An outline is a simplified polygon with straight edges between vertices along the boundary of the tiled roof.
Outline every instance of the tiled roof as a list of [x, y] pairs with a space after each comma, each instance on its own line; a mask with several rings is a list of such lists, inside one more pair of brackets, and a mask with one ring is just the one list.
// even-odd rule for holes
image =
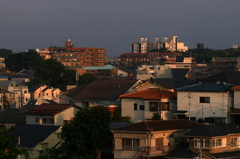
[[26, 116], [22, 110], [16, 109], [7, 109], [9, 110], [5, 110], [1, 112], [0, 113], [0, 123], [10, 123], [21, 124], [25, 124], [26, 122]]
[[167, 89], [174, 89], [182, 87], [193, 83], [194, 82], [185, 78], [154, 78], [156, 79], [151, 79], [151, 80], [152, 83], [156, 82], [156, 83], [161, 85]]
[[157, 99], [172, 98], [176, 98], [177, 96], [178, 95], [174, 92], [169, 91], [164, 89], [158, 88], [146, 88], [148, 89], [144, 89], [137, 91], [121, 95], [120, 94], [120, 98], [132, 98], [149, 99]]
[[234, 151], [234, 150], [229, 152], [225, 152], [210, 154], [209, 156], [216, 158], [236, 158], [240, 157], [240, 151], [238, 150], [239, 151]]
[[239, 114], [240, 116], [240, 109], [232, 109], [234, 110], [230, 111], [230, 114]]
[[240, 90], [240, 86], [234, 86], [236, 87], [232, 87], [232, 90]]
[[158, 131], [171, 130], [182, 129], [186, 129], [202, 125], [201, 123], [194, 122], [186, 120], [174, 119], [170, 120], [148, 120], [134, 124], [127, 126], [122, 127], [115, 129], [112, 130], [115, 131], [150, 131]]
[[186, 136], [191, 136], [208, 137], [221, 136], [225, 136], [229, 134], [233, 134], [240, 133], [240, 127], [234, 124], [223, 124], [219, 125], [204, 125], [197, 127], [192, 128], [190, 132], [185, 133]]
[[73, 100], [116, 100], [120, 97], [118, 96], [125, 93], [133, 86], [137, 83], [137, 80], [106, 80], [102, 81], [94, 81], [90, 83], [79, 86], [72, 89], [68, 90], [68, 96], [73, 98]]
[[182, 78], [186, 77], [187, 73], [191, 70], [188, 68], [183, 69], [175, 68], [171, 68], [172, 74], [174, 78]]
[[235, 85], [235, 86], [240, 85], [240, 72], [238, 71], [230, 71], [226, 72], [222, 72], [212, 76], [206, 78], [201, 80], [201, 82], [217, 82], [217, 81], [229, 83]]
[[69, 108], [75, 106], [72, 104], [49, 104], [43, 103], [45, 104], [42, 104], [33, 108], [34, 109], [31, 109], [25, 112], [27, 114], [39, 114], [50, 115], [54, 115], [59, 113]]
[[233, 86], [232, 84], [224, 83], [224, 82], [208, 83], [203, 83], [199, 82], [199, 83], [194, 84], [183, 87], [177, 89], [177, 91], [185, 91], [202, 92], [225, 92], [230, 91]]
[[[59, 126], [49, 126], [39, 125], [35, 125], [19, 124], [14, 127], [13, 131], [9, 132], [11, 133], [9, 134], [18, 137], [20, 137], [21, 145], [21, 147], [28, 148], [33, 148], [38, 144], [41, 142], [42, 142], [49, 136], [61, 127]], [[16, 142], [15, 145], [17, 144]]]

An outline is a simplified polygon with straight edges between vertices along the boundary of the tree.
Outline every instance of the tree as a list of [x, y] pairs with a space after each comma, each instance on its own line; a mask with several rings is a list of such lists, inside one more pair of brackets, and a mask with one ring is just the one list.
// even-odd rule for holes
[[24, 155], [26, 159], [30, 158], [29, 157], [28, 152], [24, 150], [19, 148], [14, 145], [13, 146], [13, 142], [17, 142], [17, 138], [14, 136], [12, 136], [8, 133], [11, 131], [4, 128], [5, 127], [0, 127], [0, 158], [3, 159], [12, 159], [12, 158], [22, 154]]
[[1, 49], [0, 52], [0, 57], [6, 58], [7, 57], [11, 55], [12, 54], [12, 50], [5, 49]]
[[87, 73], [82, 74], [84, 75], [79, 76], [79, 84], [83, 84], [92, 82], [93, 81], [98, 81], [99, 80], [97, 76], [95, 74]]
[[153, 113], [152, 120], [161, 120], [161, 117], [159, 113]]
[[79, 111], [73, 121], [72, 121], [68, 124], [65, 125], [62, 130], [62, 136], [64, 141], [61, 147], [64, 151], [64, 154], [68, 155], [68, 158], [95, 158], [100, 159], [101, 157], [101, 149], [107, 146], [107, 142], [109, 138], [110, 134], [110, 112], [107, 108], [100, 106], [99, 107], [95, 107], [88, 110], [83, 109]]
[[8, 54], [10, 55], [6, 57], [5, 60], [6, 67], [12, 71], [18, 72], [23, 69], [34, 70], [38, 67], [41, 67], [42, 62], [44, 61], [40, 56], [35, 50], [28, 50], [28, 52], [24, 52], [12, 54]]

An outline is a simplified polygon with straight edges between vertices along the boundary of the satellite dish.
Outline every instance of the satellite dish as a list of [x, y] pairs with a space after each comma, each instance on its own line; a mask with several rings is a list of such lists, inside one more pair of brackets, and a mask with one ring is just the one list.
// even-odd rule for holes
[[239, 48], [238, 47], [238, 45], [234, 44], [233, 47], [235, 49]]

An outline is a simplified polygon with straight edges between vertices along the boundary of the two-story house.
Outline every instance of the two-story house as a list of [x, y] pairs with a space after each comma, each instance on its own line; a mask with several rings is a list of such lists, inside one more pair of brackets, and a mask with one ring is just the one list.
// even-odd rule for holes
[[[61, 145], [62, 142], [61, 137], [61, 126], [38, 125], [19, 124], [18, 123], [10, 133], [10, 135], [14, 136], [18, 138], [18, 141], [14, 141], [12, 144], [15, 146], [19, 146], [27, 151], [30, 159], [34, 159], [38, 157], [39, 157], [39, 155], [43, 154], [47, 148], [57, 147]], [[22, 155], [18, 158], [24, 159], [26, 158]]]
[[120, 95], [121, 100], [121, 104], [122, 116], [125, 117], [131, 117], [130, 122], [134, 123], [139, 122], [143, 120], [151, 119], [153, 117], [154, 113], [159, 113], [161, 119], [165, 120], [168, 119], [172, 119], [173, 117], [173, 113], [176, 109], [176, 100], [177, 94], [174, 92], [159, 88], [146, 88], [148, 89], [143, 89], [138, 91], [132, 92], [126, 94]]
[[115, 108], [120, 107], [119, 96], [122, 94], [124, 94], [135, 90], [132, 88], [138, 85], [143, 82], [136, 80], [104, 80], [102, 81], [94, 81], [90, 83], [84, 84], [68, 90], [60, 95], [60, 103], [72, 103], [82, 108], [87, 109], [90, 107], [99, 106], [103, 106], [107, 107], [113, 112]]
[[[218, 125], [204, 125], [197, 127], [192, 128], [191, 130], [183, 134], [188, 139], [189, 143], [189, 150], [190, 150], [198, 154], [199, 158], [214, 159], [231, 159], [229, 158], [239, 159], [240, 157], [240, 127], [234, 124], [222, 124]], [[170, 158], [181, 158], [181, 156], [173, 157], [173, 156]]]
[[80, 108], [72, 104], [41, 104], [25, 112], [26, 116], [26, 124], [37, 125], [47, 125], [62, 126], [69, 121], [73, 119], [75, 115]]
[[62, 91], [58, 88], [55, 88], [41, 84], [37, 85], [35, 85], [30, 88], [29, 91], [31, 95], [31, 100], [36, 100], [36, 104], [39, 105], [43, 103], [50, 103], [47, 101], [53, 101], [51, 102], [59, 103], [59, 95], [60, 95]]
[[149, 120], [118, 128], [112, 130], [114, 137], [114, 159], [161, 159], [178, 146], [181, 142], [186, 142], [182, 136], [182, 132], [183, 133], [190, 129], [190, 128], [202, 125], [201, 123], [194, 122], [186, 120], [178, 120], [171, 120]]
[[179, 118], [182, 118], [194, 121], [202, 120], [206, 123], [230, 123], [230, 117], [229, 113], [232, 107], [233, 99], [231, 88], [233, 87], [233, 85], [222, 82], [208, 83], [201, 83], [201, 82], [196, 84], [190, 85], [183, 87], [177, 89], [177, 111], [173, 113]]

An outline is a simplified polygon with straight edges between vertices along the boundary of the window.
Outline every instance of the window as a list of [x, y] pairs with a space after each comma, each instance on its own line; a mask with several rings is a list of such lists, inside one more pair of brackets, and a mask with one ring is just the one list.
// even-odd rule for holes
[[144, 105], [140, 105], [140, 110], [145, 110], [145, 106]]
[[232, 148], [237, 147], [238, 139], [237, 137], [235, 137], [231, 138], [231, 139], [230, 143], [231, 141], [230, 145]]
[[149, 106], [149, 110], [152, 111], [158, 111], [158, 102], [150, 102]]
[[122, 141], [122, 149], [127, 150], [139, 150], [140, 148], [140, 139], [129, 139], [123, 138]]
[[52, 118], [43, 118], [42, 122], [43, 120], [43, 123], [49, 124], [53, 124], [54, 123], [54, 119]]
[[134, 103], [134, 110], [137, 110], [137, 103]]
[[213, 142], [213, 147], [221, 147], [222, 145], [222, 139], [214, 139]]
[[210, 97], [200, 97], [200, 103], [210, 103]]
[[210, 146], [210, 140], [208, 139], [199, 139], [201, 140], [195, 139], [196, 141], [195, 142], [195, 146], [196, 148], [200, 148], [201, 145], [201, 148], [209, 148]]
[[163, 145], [163, 138], [158, 138], [154, 141], [156, 141], [156, 147], [164, 146]]
[[35, 122], [39, 122], [39, 118], [35, 118]]

